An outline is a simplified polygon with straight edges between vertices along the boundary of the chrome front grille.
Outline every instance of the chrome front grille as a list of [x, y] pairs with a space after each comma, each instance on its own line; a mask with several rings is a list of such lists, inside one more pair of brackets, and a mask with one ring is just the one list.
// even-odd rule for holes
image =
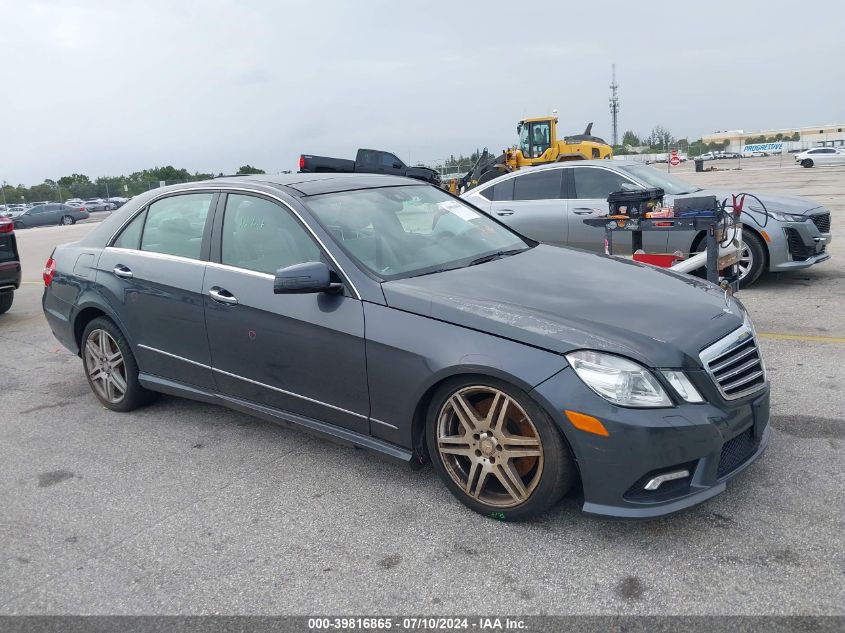
[[723, 397], [729, 400], [745, 396], [762, 388], [765, 384], [765, 367], [750, 325], [747, 320], [743, 326], [701, 352], [701, 360]]

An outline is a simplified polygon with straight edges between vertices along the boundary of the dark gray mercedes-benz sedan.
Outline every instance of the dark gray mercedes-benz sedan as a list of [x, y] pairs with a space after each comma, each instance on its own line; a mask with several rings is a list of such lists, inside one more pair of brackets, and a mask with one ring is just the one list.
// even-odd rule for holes
[[454, 495], [472, 509], [503, 520], [525, 519], [549, 508], [580, 481], [586, 512], [623, 517], [654, 517], [691, 506], [724, 490], [726, 482], [761, 454], [769, 439], [769, 388], [753, 327], [741, 304], [708, 282], [644, 265], [578, 250], [541, 245], [519, 235], [467, 203], [431, 185], [395, 176], [297, 174], [227, 178], [163, 188], [134, 198], [80, 241], [58, 247], [45, 265], [43, 309], [56, 338], [80, 357], [92, 390], [105, 407], [130, 412], [161, 392], [223, 405], [269, 420], [291, 424], [419, 466], [428, 460]]

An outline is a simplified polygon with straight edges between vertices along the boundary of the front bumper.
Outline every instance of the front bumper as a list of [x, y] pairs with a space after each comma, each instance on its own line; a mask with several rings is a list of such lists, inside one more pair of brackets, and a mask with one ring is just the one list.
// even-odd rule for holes
[[832, 241], [832, 234], [830, 230], [830, 213], [811, 214], [805, 222], [780, 222], [780, 232], [770, 231], [770, 235], [776, 238], [770, 246], [770, 270], [776, 272], [804, 269], [831, 258], [826, 248]]
[[[595, 395], [577, 376], [571, 368], [567, 368], [535, 388], [531, 393], [555, 419], [569, 442], [578, 465], [584, 493], [583, 512], [621, 518], [654, 518], [693, 506], [722, 492], [727, 482], [754, 462], [764, 451], [769, 441], [769, 384], [749, 396], [728, 402], [721, 398], [706, 372], [687, 372], [691, 379], [708, 402], [700, 404], [684, 403], [668, 409], [628, 409], [615, 406]], [[597, 417], [609, 432], [608, 438], [575, 429], [562, 412], [569, 409]], [[689, 470], [689, 477], [664, 483], [655, 491], [644, 490], [644, 484], [657, 474], [681, 469]]]

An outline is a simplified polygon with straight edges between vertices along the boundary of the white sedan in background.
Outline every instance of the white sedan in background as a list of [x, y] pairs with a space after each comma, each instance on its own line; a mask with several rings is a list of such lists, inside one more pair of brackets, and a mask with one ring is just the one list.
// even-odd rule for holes
[[828, 147], [818, 147], [796, 154], [795, 159], [797, 163], [806, 168], [825, 165], [845, 165], [845, 150]]

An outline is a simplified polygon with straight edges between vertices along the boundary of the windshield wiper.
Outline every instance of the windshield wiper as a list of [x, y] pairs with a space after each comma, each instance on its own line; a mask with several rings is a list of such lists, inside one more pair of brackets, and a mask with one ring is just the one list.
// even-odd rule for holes
[[484, 263], [522, 252], [527, 249], [521, 248], [517, 249], [513, 249], [500, 251], [477, 258], [469, 262], [466, 266], [471, 266]]

